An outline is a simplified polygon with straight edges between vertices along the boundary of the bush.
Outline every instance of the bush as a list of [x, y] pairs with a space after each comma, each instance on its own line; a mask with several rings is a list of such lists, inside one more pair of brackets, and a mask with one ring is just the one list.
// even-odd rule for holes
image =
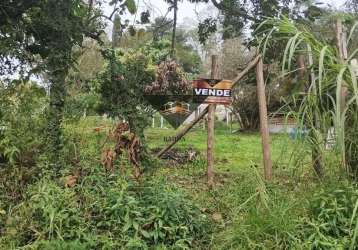
[[43, 150], [44, 146], [44, 138], [43, 133], [45, 125], [44, 112], [47, 105], [45, 91], [42, 87], [30, 82], [14, 81], [6, 85], [0, 85], [0, 181], [0, 198], [3, 204], [2, 210], [12, 206], [21, 199], [27, 184], [32, 182], [34, 177], [38, 175], [39, 169], [36, 165]]
[[358, 249], [358, 243], [357, 239], [358, 227], [358, 216], [357, 212], [358, 204], [358, 190], [356, 186], [352, 185], [345, 185], [337, 188], [337, 185], [331, 185], [331, 187], [323, 190], [315, 194], [310, 204], [310, 217], [308, 221], [304, 223], [302, 227], [303, 233], [303, 241], [313, 249]]
[[40, 148], [43, 144], [44, 112], [44, 108], [46, 104], [45, 90], [35, 84], [27, 82], [15, 82], [11, 84], [12, 85], [0, 87], [0, 94], [1, 98], [0, 107], [0, 154], [9, 165], [32, 166], [35, 164], [36, 158], [39, 154]]
[[89, 207], [82, 208], [89, 213], [91, 213], [92, 231], [96, 231], [98, 235], [109, 234], [117, 235], [118, 241], [111, 244], [118, 244], [117, 247], [124, 245], [129, 248], [133, 245], [144, 247], [156, 245], [175, 246], [181, 246], [186, 247], [196, 243], [197, 241], [205, 238], [207, 218], [200, 211], [180, 190], [173, 186], [169, 186], [162, 182], [147, 181], [139, 186], [121, 179], [117, 179], [109, 182], [107, 188], [103, 188], [102, 184], [99, 185], [98, 180], [91, 179], [87, 184], [94, 188], [84, 196], [87, 204], [94, 204]]
[[0, 239], [0, 247], [5, 248], [29, 246], [34, 249], [144, 249], [155, 246], [166, 248], [186, 249], [194, 246], [198, 247], [205, 243], [209, 227], [207, 218], [200, 211], [185, 195], [181, 190], [162, 181], [147, 180], [140, 184], [125, 180], [114, 175], [108, 176], [96, 170], [89, 175], [77, 180], [80, 184], [72, 188], [66, 188], [56, 182], [44, 179], [29, 187], [23, 202], [8, 212], [3, 231], [3, 235]]
[[31, 243], [33, 241], [58, 239], [65, 240], [84, 238], [82, 234], [86, 227], [84, 219], [80, 215], [79, 205], [76, 199], [76, 193], [72, 190], [62, 188], [55, 183], [48, 180], [44, 179], [28, 188], [24, 201], [14, 208], [7, 218], [5, 234], [10, 241], [16, 242], [20, 245]]

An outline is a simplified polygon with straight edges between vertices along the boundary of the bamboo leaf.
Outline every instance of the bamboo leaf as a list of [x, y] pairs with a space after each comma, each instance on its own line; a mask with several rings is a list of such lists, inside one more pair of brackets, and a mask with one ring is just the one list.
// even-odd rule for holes
[[347, 40], [347, 46], [348, 46], [351, 39], [357, 26], [358, 26], [358, 22], [355, 22], [350, 31], [350, 33]]
[[328, 48], [328, 46], [324, 46], [320, 53], [319, 66], [318, 83], [320, 96], [322, 96], [322, 82], [324, 67], [324, 60], [326, 52]]
[[357, 104], [358, 107], [358, 89], [357, 80], [356, 73], [353, 67], [352, 66], [348, 66], [350, 71], [352, 83], [354, 92], [354, 96], [356, 100]]

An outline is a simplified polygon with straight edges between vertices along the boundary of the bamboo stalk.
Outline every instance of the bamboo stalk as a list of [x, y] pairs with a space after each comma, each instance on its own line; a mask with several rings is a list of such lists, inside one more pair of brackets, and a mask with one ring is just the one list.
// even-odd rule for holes
[[[340, 18], [339, 17], [336, 21], [336, 42], [337, 48], [339, 52], [339, 56], [341, 60], [342, 63], [345, 63], [348, 57], [347, 44], [346, 31], [345, 33], [344, 27]], [[341, 104], [341, 110], [342, 112], [345, 108], [346, 104], [346, 99], [348, 91], [346, 84], [342, 84], [341, 95], [341, 101], [340, 106]]]
[[[342, 63], [346, 63], [347, 59], [348, 59], [347, 42], [346, 31], [345, 33], [344, 27], [340, 18], [337, 18], [336, 23], [336, 43], [339, 52], [339, 56], [340, 58]], [[341, 89], [340, 97], [340, 101], [341, 100], [339, 104], [336, 105], [340, 105], [340, 109], [342, 114], [346, 107], [346, 101], [348, 93], [348, 88], [345, 82], [343, 81]], [[342, 166], [348, 171], [346, 164], [345, 153], [346, 152], [342, 152]], [[341, 128], [339, 129], [343, 129], [345, 128]]]

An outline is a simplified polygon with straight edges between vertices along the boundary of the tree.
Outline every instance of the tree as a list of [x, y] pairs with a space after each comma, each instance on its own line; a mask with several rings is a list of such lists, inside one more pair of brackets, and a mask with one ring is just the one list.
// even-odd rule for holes
[[[102, 55], [102, 48], [97, 41], [90, 38], [85, 38], [82, 44], [82, 47], [75, 47], [72, 53], [79, 54], [75, 66], [71, 68], [66, 78], [66, 83], [67, 95], [65, 101], [65, 107], [64, 114], [65, 118], [79, 118], [88, 115], [92, 115], [96, 114], [96, 110], [99, 99], [98, 95], [94, 92], [97, 85], [96, 78], [99, 73], [104, 70], [105, 65], [105, 61]], [[108, 46], [109, 42], [104, 34], [100, 39]]]
[[147, 85], [154, 81], [155, 74], [153, 65], [150, 64], [150, 57], [146, 56], [140, 52], [131, 51], [127, 52], [119, 51], [112, 51], [110, 49], [107, 53], [108, 65], [104, 72], [99, 77], [100, 84], [99, 93], [101, 96], [101, 112], [106, 113], [115, 118], [124, 119], [128, 121], [131, 132], [142, 138], [144, 137], [144, 129], [149, 123], [148, 105], [144, 96], [144, 90]]
[[173, 24], [173, 21], [165, 17], [158, 17], [154, 19], [154, 20], [146, 30], [151, 33], [152, 33], [153, 39], [155, 41], [157, 41], [164, 38], [164, 37], [168, 37], [170, 35], [170, 31]]
[[234, 15], [230, 13], [232, 12], [227, 11], [227, 9], [239, 9], [243, 7], [241, 3], [239, 1], [235, 0], [224, 0], [226, 8], [225, 7], [226, 10], [221, 13], [224, 15], [222, 22], [223, 28], [223, 32], [222, 36], [224, 40], [231, 38], [237, 37], [241, 35], [243, 31], [245, 20], [245, 18], [241, 15]]
[[358, 1], [356, 0], [347, 0], [345, 4], [345, 5], [349, 11], [350, 11], [356, 14], [358, 13]]
[[116, 14], [114, 19], [112, 33], [112, 46], [114, 47], [118, 47], [120, 42], [120, 39], [122, 35], [123, 31], [120, 19], [120, 16], [117, 14]]
[[[173, 10], [173, 26], [172, 30], [171, 49], [171, 56], [174, 57], [175, 55], [176, 34], [177, 24], [177, 18], [178, 4], [178, 0], [165, 0], [169, 5], [169, 11], [172, 10]], [[188, 0], [193, 3], [204, 2], [208, 2], [208, 0]]]
[[[222, 34], [223, 39], [233, 38], [242, 35], [245, 29], [252, 31], [256, 29], [266, 17], [277, 17], [280, 15], [284, 15], [298, 18], [302, 16], [303, 12], [308, 12], [312, 14], [319, 9], [315, 3], [315, 1], [307, 0], [267, 0], [263, 1], [259, 0], [223, 0], [219, 2], [215, 0], [211, 0], [214, 6], [219, 10], [221, 15], [217, 18], [208, 18], [202, 21], [199, 25], [199, 34], [203, 43], [212, 32], [216, 32], [216, 27], [219, 22], [221, 24], [223, 29]], [[309, 8], [305, 8], [304, 5], [309, 5]]]
[[100, 35], [103, 31], [103, 26], [101, 20], [104, 17], [110, 19], [116, 11], [133, 10], [133, 1], [127, 1], [119, 7], [116, 7], [120, 0], [115, 0], [110, 3], [115, 6], [111, 17], [105, 17], [98, 8], [99, 2], [91, 0], [87, 2], [80, 0], [65, 0], [61, 1], [53, 0], [20, 0], [18, 1], [6, 0], [0, 4], [0, 31], [1, 37], [5, 37], [0, 42], [0, 71], [5, 72], [13, 72], [19, 69], [22, 71], [29, 69], [29, 73], [38, 72], [46, 72], [51, 83], [50, 90], [50, 100], [48, 112], [48, 127], [47, 131], [48, 145], [48, 150], [50, 161], [57, 166], [59, 166], [59, 154], [63, 144], [61, 128], [66, 91], [65, 82], [66, 77], [75, 60], [72, 50], [75, 45], [81, 46], [85, 35], [96, 40], [100, 40]]
[[[134, 36], [130, 34], [129, 30], [124, 31], [119, 44], [119, 47], [126, 51], [132, 49], [141, 51], [146, 55], [151, 55], [153, 61], [157, 66], [171, 55], [172, 46], [171, 41], [172, 35], [171, 31], [172, 27], [172, 21], [164, 17], [158, 17], [146, 29], [142, 28], [137, 30]], [[184, 29], [183, 27], [177, 27], [176, 32], [176, 59], [183, 68], [186, 73], [193, 74], [197, 74], [201, 71], [202, 63], [198, 51], [193, 47], [192, 42], [187, 38], [190, 38], [193, 31]]]

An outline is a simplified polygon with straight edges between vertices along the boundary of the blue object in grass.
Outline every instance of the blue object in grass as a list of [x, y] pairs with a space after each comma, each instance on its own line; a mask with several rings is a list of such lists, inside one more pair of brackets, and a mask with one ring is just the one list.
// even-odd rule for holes
[[306, 129], [296, 128], [294, 128], [288, 133], [290, 138], [294, 140], [297, 140], [304, 139], [307, 134], [308, 134], [308, 130]]

